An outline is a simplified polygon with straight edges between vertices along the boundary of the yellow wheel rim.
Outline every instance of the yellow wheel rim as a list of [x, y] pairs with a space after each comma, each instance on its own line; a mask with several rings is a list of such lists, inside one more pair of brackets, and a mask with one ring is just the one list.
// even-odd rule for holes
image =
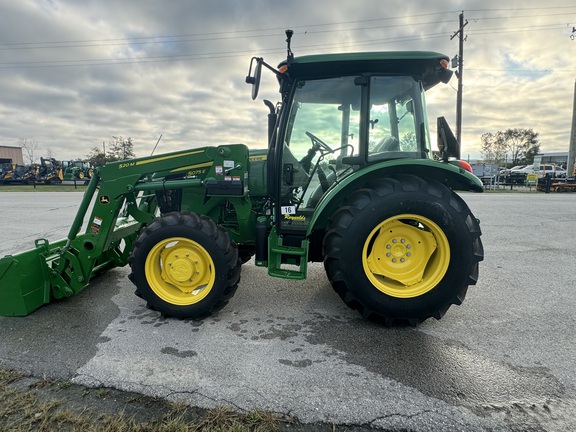
[[387, 219], [375, 227], [366, 240], [363, 249], [362, 262], [365, 273], [373, 285], [380, 291], [388, 295], [399, 298], [411, 298], [423, 295], [434, 288], [442, 279], [446, 273], [450, 262], [450, 248], [446, 235], [438, 225], [429, 219], [420, 215], [404, 214]]
[[82, 179], [84, 178], [84, 173], [83, 172], [79, 172], [79, 178]]
[[198, 243], [187, 238], [175, 237], [165, 239], [154, 246], [147, 256], [145, 264], [145, 274], [151, 288], [158, 297], [171, 304], [181, 306], [191, 305], [200, 302], [210, 293], [215, 281], [215, 274], [214, 263], [208, 252]]

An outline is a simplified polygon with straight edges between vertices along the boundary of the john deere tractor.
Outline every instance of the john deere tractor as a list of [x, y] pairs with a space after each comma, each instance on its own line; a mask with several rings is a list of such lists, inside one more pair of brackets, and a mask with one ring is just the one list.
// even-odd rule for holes
[[[314, 55], [295, 58], [290, 47], [292, 32], [287, 30], [287, 58], [274, 68], [259, 57], [252, 58], [246, 80], [252, 87], [252, 98], [256, 100], [263, 70], [270, 71], [279, 81], [279, 102], [264, 101], [268, 109], [268, 149], [250, 150], [245, 144], [224, 144], [112, 163], [96, 168], [67, 238], [54, 242], [38, 238], [34, 249], [0, 259], [0, 315], [25, 315], [53, 300], [69, 297], [83, 289], [94, 275], [114, 267], [129, 264], [136, 292], [149, 306], [165, 316], [199, 319], [214, 313], [227, 304], [238, 287], [242, 265], [253, 257], [256, 266], [266, 267], [269, 276], [287, 279], [306, 279], [308, 262], [322, 262], [332, 287], [345, 303], [368, 319], [391, 325], [398, 322], [416, 325], [430, 317], [440, 319], [450, 306], [462, 302], [469, 286], [476, 283], [483, 250], [479, 223], [456, 191], [482, 191], [482, 183], [460, 159], [459, 145], [442, 117], [437, 121], [438, 159], [433, 159], [424, 98], [426, 90], [451, 78], [447, 56], [433, 52], [378, 52]], [[81, 232], [84, 217], [89, 221]]]
[[72, 161], [63, 161], [60, 163], [61, 169], [62, 167], [63, 180], [81, 180], [90, 178], [93, 171], [90, 162], [77, 160]]

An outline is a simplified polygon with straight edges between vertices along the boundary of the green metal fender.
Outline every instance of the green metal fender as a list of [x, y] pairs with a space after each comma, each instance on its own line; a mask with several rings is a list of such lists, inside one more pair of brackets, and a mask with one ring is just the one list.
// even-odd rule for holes
[[411, 174], [427, 179], [433, 179], [454, 190], [483, 192], [483, 184], [478, 177], [459, 166], [456, 161], [447, 163], [428, 159], [394, 159], [371, 165], [357, 171], [332, 186], [322, 198], [318, 204], [316, 210], [308, 227], [307, 236], [315, 230], [325, 228], [329, 217], [340, 205], [344, 198], [354, 191], [364, 186], [367, 182], [379, 178], [384, 178], [400, 174]]

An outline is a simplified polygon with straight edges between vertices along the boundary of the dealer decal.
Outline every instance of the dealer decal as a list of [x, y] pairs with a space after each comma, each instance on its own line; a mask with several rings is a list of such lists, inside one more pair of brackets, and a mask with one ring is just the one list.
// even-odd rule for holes
[[98, 234], [100, 229], [103, 222], [103, 219], [102, 219], [98, 217], [94, 217], [94, 218], [91, 225], [90, 232], [94, 234]]

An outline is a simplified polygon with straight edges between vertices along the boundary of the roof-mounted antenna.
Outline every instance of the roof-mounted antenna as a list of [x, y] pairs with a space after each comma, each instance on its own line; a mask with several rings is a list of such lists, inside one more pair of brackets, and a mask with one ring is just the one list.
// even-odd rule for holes
[[287, 64], [288, 68], [292, 64], [294, 59], [294, 55], [291, 49], [291, 39], [294, 33], [293, 30], [287, 29], [285, 33], [287, 37], [286, 41], [287, 43]]

